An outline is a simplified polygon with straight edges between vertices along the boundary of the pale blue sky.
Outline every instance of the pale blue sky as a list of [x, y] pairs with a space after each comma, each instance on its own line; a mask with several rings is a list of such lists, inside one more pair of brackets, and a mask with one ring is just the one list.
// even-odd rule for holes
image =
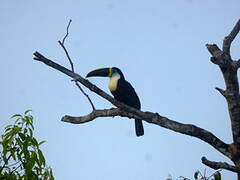
[[[213, 161], [229, 161], [209, 145], [197, 139], [176, 133], [148, 123], [144, 123], [145, 135], [139, 139], [135, 135], [133, 121], [125, 118], [100, 118], [87, 124], [75, 125], [60, 122], [62, 115], [84, 115], [91, 111], [90, 105], [68, 77], [55, 70], [51, 69], [43, 64], [32, 60], [32, 53], [37, 50], [58, 63], [69, 67], [68, 62], [57, 41], [63, 37], [69, 19], [73, 19], [66, 45], [74, 61], [76, 71], [83, 76], [88, 72], [96, 68], [111, 66], [116, 66], [122, 69], [126, 79], [132, 83], [140, 97], [143, 111], [153, 111], [180, 122], [194, 124], [211, 131], [227, 143], [232, 142], [231, 128], [225, 101], [214, 89], [216, 86], [224, 88], [222, 76], [218, 68], [209, 61], [210, 56], [205, 47], [205, 43], [216, 43], [220, 46], [225, 35], [227, 35], [240, 16], [239, 10], [240, 4], [239, 0], [200, 0], [165, 0], [161, 1], [153, 0], [116, 0], [60, 1], [54, 0], [26, 1], [1, 0], [0, 5], [0, 59], [1, 99], [0, 103], [1, 127], [12, 122], [9, 118], [12, 114], [23, 112], [27, 109], [33, 109], [35, 120], [36, 132], [37, 139], [48, 141], [42, 147], [48, 163], [52, 167], [57, 180], [77, 179], [92, 180], [165, 180], [169, 174], [176, 178], [180, 176], [192, 177], [195, 170], [204, 170], [201, 160], [202, 155]], [[112, 105], [87, 90], [97, 108], [108, 108]], [[240, 58], [239, 46], [240, 42], [239, 36], [234, 42], [232, 49], [233, 58]], [[90, 80], [108, 92], [106, 79], [95, 78]], [[235, 174], [223, 170], [223, 179], [235, 179]], [[211, 174], [212, 170], [207, 167], [207, 173]]]

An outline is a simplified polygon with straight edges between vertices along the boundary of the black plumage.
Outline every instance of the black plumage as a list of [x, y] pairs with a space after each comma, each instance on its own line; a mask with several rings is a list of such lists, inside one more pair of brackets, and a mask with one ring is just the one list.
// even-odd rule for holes
[[[119, 68], [114, 67], [112, 68], [103, 68], [92, 71], [88, 73], [86, 77], [98, 76], [103, 77], [110, 77], [109, 86], [109, 88], [111, 92], [115, 99], [127, 105], [135, 108], [140, 110], [141, 106], [139, 98], [131, 84], [127, 81], [125, 79], [123, 74]], [[144, 130], [142, 120], [136, 119], [135, 120], [135, 131], [137, 136], [141, 136], [144, 135]]]
[[[114, 69], [120, 74], [120, 78], [117, 83], [117, 88], [115, 91], [111, 91], [115, 99], [127, 105], [135, 108], [140, 110], [141, 108], [141, 106], [139, 98], [131, 84], [127, 81], [125, 79], [121, 71], [117, 68], [112, 68], [114, 72]], [[135, 119], [135, 131], [137, 136], [141, 136], [144, 135], [144, 132], [142, 120]]]

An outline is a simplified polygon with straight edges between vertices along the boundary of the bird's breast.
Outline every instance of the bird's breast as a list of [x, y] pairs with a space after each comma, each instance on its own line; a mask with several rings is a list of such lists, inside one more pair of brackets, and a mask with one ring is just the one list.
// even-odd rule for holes
[[118, 75], [114, 76], [113, 75], [110, 79], [108, 86], [109, 90], [113, 92], [113, 91], [117, 90], [117, 87], [118, 81], [120, 78], [120, 76]]

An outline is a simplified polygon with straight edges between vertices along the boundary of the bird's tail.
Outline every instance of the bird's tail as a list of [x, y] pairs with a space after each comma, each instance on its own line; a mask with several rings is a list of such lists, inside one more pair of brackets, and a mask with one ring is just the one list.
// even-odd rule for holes
[[137, 136], [141, 136], [144, 135], [144, 130], [142, 120], [136, 119], [135, 120], [135, 131]]

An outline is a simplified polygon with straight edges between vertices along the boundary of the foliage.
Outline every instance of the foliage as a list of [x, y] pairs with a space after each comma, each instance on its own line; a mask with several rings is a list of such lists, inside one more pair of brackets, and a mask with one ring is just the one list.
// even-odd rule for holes
[[[217, 171], [213, 173], [213, 174], [208, 177], [206, 175], [206, 170], [205, 170], [203, 175], [199, 170], [195, 172], [194, 175], [194, 180], [221, 180], [221, 175], [220, 171]], [[189, 180], [188, 178], [184, 178], [181, 180]]]
[[14, 124], [6, 126], [4, 133], [0, 138], [0, 180], [5, 179], [9, 179], [13, 180], [17, 179], [24, 180], [36, 179], [45, 180], [54, 180], [52, 169], [46, 166], [44, 155], [40, 149], [40, 145], [42, 145], [45, 141], [38, 142], [33, 135], [34, 128], [33, 123], [33, 116], [29, 115], [30, 110], [27, 110], [24, 115], [18, 114], [13, 115], [12, 118], [16, 119]]
[[[220, 171], [217, 171], [213, 173], [213, 174], [208, 177], [206, 176], [206, 172], [205, 170], [203, 175], [199, 170], [195, 172], [193, 178], [194, 176], [194, 180], [221, 180], [221, 175]], [[181, 180], [191, 180], [191, 179], [181, 176], [178, 178]], [[173, 180], [173, 179], [169, 174], [169, 177], [165, 180]]]

